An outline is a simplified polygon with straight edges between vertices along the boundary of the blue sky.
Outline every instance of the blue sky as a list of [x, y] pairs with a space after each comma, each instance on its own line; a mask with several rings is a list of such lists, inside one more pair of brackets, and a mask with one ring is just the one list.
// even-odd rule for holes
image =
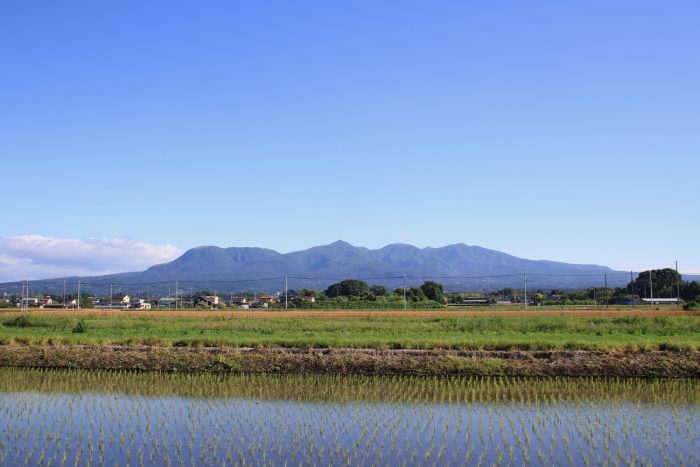
[[65, 269], [83, 272], [137, 269], [198, 245], [263, 246], [286, 252], [340, 239], [373, 248], [396, 242], [435, 247], [462, 241], [528, 258], [604, 264], [624, 270], [669, 266], [677, 259], [683, 271], [700, 271], [698, 188], [700, 145], [700, 31], [698, 2], [361, 2], [55, 2], [11, 1], [0, 4], [0, 157], [2, 161], [0, 244], [0, 279], [42, 275], [36, 251], [77, 244], [76, 258], [101, 245], [147, 245], [139, 261], [106, 262]]

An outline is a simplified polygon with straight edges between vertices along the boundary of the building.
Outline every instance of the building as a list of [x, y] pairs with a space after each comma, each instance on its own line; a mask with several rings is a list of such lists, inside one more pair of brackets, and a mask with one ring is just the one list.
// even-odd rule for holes
[[17, 306], [38, 306], [39, 302], [39, 298], [33, 297], [22, 297], [20, 303], [17, 304]]
[[151, 303], [147, 302], [148, 301], [141, 299], [136, 300], [131, 302], [129, 307], [133, 309], [146, 310], [150, 310], [152, 307]]
[[110, 297], [110, 301], [107, 305], [97, 304], [100, 301], [96, 301], [95, 308], [100, 309], [128, 309], [130, 306], [130, 299], [129, 295], [123, 294], [118, 294]]
[[259, 297], [259, 300], [262, 302], [272, 304], [277, 303], [277, 300], [273, 297], [270, 295], [263, 295]]
[[176, 299], [175, 298], [167, 297], [161, 297], [158, 301], [158, 307], [161, 308], [168, 308], [175, 307], [176, 303]]
[[204, 305], [212, 308], [219, 305], [221, 299], [217, 296], [212, 296], [209, 295], [205, 296], [196, 296], [194, 299], [195, 306]]
[[248, 301], [246, 297], [240, 296], [232, 296], [229, 302], [233, 306], [237, 306], [248, 303]]
[[283, 303], [286, 301], [291, 301], [296, 298], [300, 298], [298, 297], [300, 296], [293, 292], [289, 291], [290, 292], [283, 293], [279, 293], [278, 298], [278, 302]]
[[675, 298], [642, 298], [641, 300], [643, 304], [652, 305], [673, 304], [677, 304], [679, 303], [679, 299]]

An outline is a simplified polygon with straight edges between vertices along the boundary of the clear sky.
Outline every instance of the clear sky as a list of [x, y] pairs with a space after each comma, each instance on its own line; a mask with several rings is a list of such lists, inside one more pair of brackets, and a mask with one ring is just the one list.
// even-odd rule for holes
[[[42, 275], [39, 269], [96, 272], [141, 268], [198, 245], [261, 246], [287, 252], [341, 239], [373, 249], [395, 241], [433, 247], [459, 242], [491, 248], [527, 258], [602, 264], [623, 270], [670, 266], [677, 259], [683, 272], [700, 271], [700, 191], [700, 2], [594, 1], [560, 2], [386, 1], [327, 2], [19, 1], [0, 2], [0, 151], [1, 165], [0, 280]], [[79, 263], [104, 247], [113, 252], [102, 264]], [[75, 262], [71, 267], [50, 255], [58, 248]], [[117, 253], [125, 245], [138, 253]]]

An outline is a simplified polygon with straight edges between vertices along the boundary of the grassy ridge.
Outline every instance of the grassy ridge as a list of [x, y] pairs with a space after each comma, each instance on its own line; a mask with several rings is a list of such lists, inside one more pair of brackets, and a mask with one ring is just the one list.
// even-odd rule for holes
[[407, 348], [422, 349], [511, 350], [565, 350], [570, 349], [593, 350], [635, 349], [642, 350], [700, 350], [700, 318], [694, 316], [648, 317], [634, 315], [619, 317], [535, 316], [512, 317], [490, 316], [389, 317], [368, 316], [361, 318], [244, 318], [233, 316], [191, 317], [147, 315], [131, 316], [127, 314], [108, 316], [84, 315], [84, 332], [76, 332], [80, 318], [69, 316], [29, 315], [22, 317], [0, 315], [0, 343], [51, 345], [95, 344], [175, 346], [182, 347], [317, 347], [395, 349]]

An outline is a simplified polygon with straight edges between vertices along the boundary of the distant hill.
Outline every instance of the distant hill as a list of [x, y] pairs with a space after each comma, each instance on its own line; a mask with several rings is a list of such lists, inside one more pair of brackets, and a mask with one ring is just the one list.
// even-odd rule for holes
[[[373, 250], [354, 246], [341, 240], [331, 244], [284, 254], [269, 249], [204, 246], [191, 249], [173, 261], [153, 266], [144, 271], [82, 278], [65, 278], [72, 283], [81, 280], [86, 290], [103, 292], [108, 284], [118, 285], [126, 290], [168, 291], [177, 280], [181, 288], [208, 289], [229, 292], [252, 290], [273, 292], [284, 289], [284, 277], [289, 276], [289, 288], [325, 288], [331, 283], [347, 278], [358, 278], [393, 288], [402, 285], [405, 273], [411, 286], [429, 279], [441, 282], [449, 290], [479, 291], [507, 287], [522, 288], [527, 274], [528, 288], [581, 288], [593, 286], [603, 286], [605, 273], [610, 287], [627, 285], [630, 273], [614, 271], [606, 266], [561, 263], [552, 261], [523, 259], [497, 251], [475, 246], [456, 244], [438, 248], [419, 248], [405, 244], [394, 244]], [[55, 291], [64, 278], [51, 281], [36, 281], [31, 284], [34, 291], [44, 287]], [[12, 291], [18, 287], [14, 284], [0, 284], [0, 291]]]

